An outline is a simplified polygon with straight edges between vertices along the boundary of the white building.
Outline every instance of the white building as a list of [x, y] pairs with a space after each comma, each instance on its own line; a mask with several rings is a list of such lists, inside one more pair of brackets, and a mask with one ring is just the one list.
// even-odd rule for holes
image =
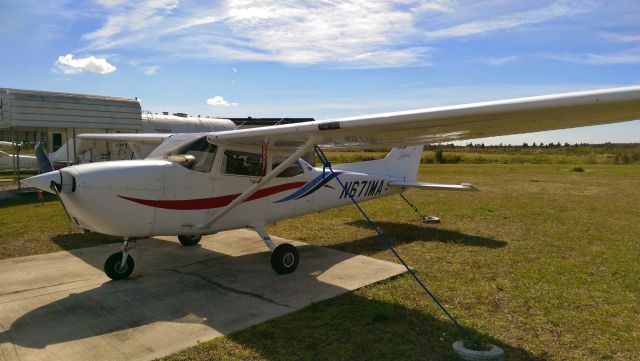
[[[236, 124], [227, 119], [200, 118], [162, 114], [142, 113], [138, 100], [103, 96], [15, 89], [0, 88], [0, 139], [14, 143], [26, 143], [27, 149], [20, 150], [16, 147], [10, 150], [14, 157], [20, 152], [28, 152], [28, 148], [37, 142], [41, 143], [47, 153], [56, 153], [52, 160], [61, 163], [73, 163], [107, 160], [130, 159], [134, 156], [127, 143], [96, 141], [86, 141], [81, 144], [75, 140], [77, 134], [88, 133], [151, 132], [165, 132], [169, 133], [214, 131], [234, 129]], [[19, 174], [20, 168], [14, 163], [14, 173]]]

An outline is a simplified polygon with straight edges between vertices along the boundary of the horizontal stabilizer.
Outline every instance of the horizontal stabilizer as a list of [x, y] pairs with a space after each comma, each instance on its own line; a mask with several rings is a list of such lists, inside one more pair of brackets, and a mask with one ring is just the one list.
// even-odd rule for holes
[[408, 187], [429, 190], [441, 190], [464, 191], [480, 191], [471, 184], [467, 183], [455, 184], [444, 184], [421, 182], [410, 182], [396, 181], [392, 181], [387, 184], [391, 186], [401, 187], [408, 188]]

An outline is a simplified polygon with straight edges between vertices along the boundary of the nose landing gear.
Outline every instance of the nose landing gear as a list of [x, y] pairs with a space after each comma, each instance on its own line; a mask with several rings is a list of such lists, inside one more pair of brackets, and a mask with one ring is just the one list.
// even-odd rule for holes
[[117, 280], [126, 279], [132, 272], [134, 268], [134, 262], [133, 258], [129, 255], [127, 250], [128, 244], [128, 238], [124, 238], [122, 250], [109, 256], [105, 262], [104, 266], [104, 270], [107, 276], [113, 280]]
[[178, 238], [179, 242], [184, 246], [192, 246], [198, 244], [202, 238], [202, 235], [179, 235]]

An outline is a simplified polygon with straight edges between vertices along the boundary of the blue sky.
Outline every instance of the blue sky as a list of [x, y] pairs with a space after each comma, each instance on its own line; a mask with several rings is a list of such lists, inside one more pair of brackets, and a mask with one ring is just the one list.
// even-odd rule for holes
[[[9, 87], [141, 98], [143, 109], [227, 117], [313, 117], [320, 119], [552, 93], [640, 84], [640, 1], [630, 1], [395, 1], [355, 0], [302, 2], [298, 1], [98, 0], [94, 1], [32, 0], [5, 0], [0, 3], [0, 40], [3, 48], [0, 58], [0, 87]], [[620, 124], [497, 139], [506, 142], [640, 142], [640, 121]]]

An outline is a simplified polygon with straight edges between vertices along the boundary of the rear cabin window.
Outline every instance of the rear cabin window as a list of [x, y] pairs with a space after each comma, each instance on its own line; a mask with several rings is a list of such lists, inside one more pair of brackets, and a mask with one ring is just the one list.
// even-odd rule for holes
[[261, 154], [234, 150], [225, 150], [222, 165], [222, 170], [225, 174], [251, 176], [261, 176]]

